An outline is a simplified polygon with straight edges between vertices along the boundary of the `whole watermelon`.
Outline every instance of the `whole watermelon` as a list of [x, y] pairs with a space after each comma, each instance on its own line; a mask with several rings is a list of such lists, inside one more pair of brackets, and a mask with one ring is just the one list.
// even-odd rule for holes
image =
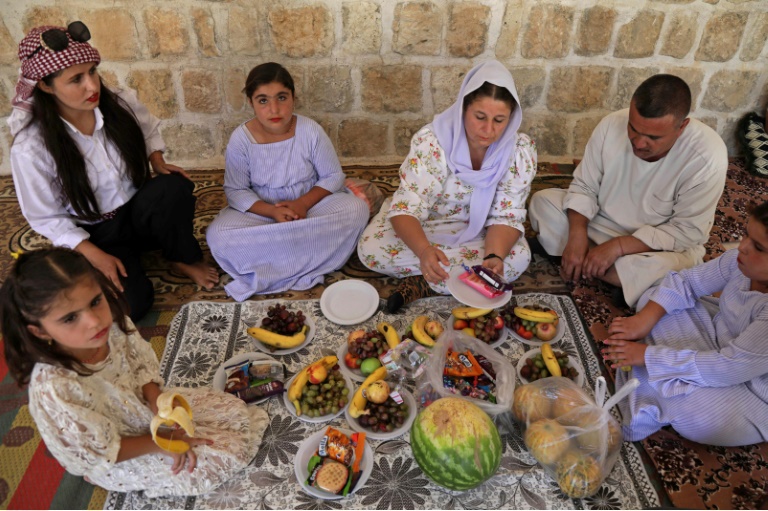
[[422, 471], [436, 483], [448, 489], [462, 491], [476, 487], [491, 477], [499, 467], [501, 459], [501, 440], [497, 429], [490, 418], [482, 409], [462, 398], [447, 397], [435, 401], [419, 413], [411, 428], [410, 435], [413, 454]]

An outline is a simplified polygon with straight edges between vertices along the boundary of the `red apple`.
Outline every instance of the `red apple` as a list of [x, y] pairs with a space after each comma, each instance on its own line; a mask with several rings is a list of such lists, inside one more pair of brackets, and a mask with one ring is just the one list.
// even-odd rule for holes
[[496, 316], [493, 321], [493, 326], [495, 330], [500, 330], [504, 328], [504, 319], [500, 316]]
[[537, 323], [535, 329], [535, 333], [536, 337], [545, 342], [552, 340], [555, 336], [557, 332], [556, 326], [552, 323]]
[[460, 319], [456, 319], [453, 324], [453, 329], [456, 330], [463, 330], [464, 328], [468, 328], [469, 324], [466, 320]]
[[328, 376], [328, 372], [325, 366], [321, 364], [311, 365], [308, 369], [309, 373], [309, 379], [310, 383], [314, 384], [318, 384], [323, 382]]
[[426, 323], [424, 328], [427, 334], [434, 339], [436, 339], [443, 333], [444, 329], [442, 324], [436, 321], [430, 321]]

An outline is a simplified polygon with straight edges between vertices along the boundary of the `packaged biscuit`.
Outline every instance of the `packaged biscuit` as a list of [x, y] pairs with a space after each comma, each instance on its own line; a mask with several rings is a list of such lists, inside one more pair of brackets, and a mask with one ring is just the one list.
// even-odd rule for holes
[[359, 478], [359, 465], [364, 453], [365, 433], [354, 433], [349, 436], [334, 428], [329, 426], [321, 439], [316, 452], [309, 460], [307, 484], [331, 493], [345, 496], [354, 489], [355, 484]]

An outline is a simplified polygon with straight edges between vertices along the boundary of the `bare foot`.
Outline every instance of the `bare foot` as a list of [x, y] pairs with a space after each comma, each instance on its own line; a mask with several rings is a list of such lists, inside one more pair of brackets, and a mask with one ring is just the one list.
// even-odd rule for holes
[[203, 261], [190, 264], [178, 262], [172, 262], [171, 265], [174, 270], [188, 277], [198, 285], [209, 291], [219, 282], [219, 275], [216, 269]]

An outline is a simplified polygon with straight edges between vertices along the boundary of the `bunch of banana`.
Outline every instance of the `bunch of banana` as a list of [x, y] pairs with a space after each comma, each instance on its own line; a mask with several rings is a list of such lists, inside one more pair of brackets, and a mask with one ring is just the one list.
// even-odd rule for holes
[[546, 311], [542, 311], [520, 307], [514, 307], [514, 314], [521, 319], [538, 323], [555, 323], [558, 319], [556, 313]]
[[387, 375], [386, 367], [382, 366], [377, 369], [370, 375], [365, 380], [356, 391], [349, 405], [348, 412], [353, 418], [357, 418], [366, 413], [367, 401], [365, 395], [365, 391], [373, 382], [384, 379]]
[[541, 347], [541, 351], [543, 360], [547, 368], [552, 376], [562, 376], [561, 368], [556, 357], [555, 356], [550, 344], [545, 342]]
[[296, 416], [302, 415], [300, 402], [303, 390], [309, 381], [311, 374], [321, 367], [327, 371], [333, 368], [338, 362], [337, 356], [326, 356], [321, 359], [307, 366], [297, 373], [287, 391], [289, 401], [296, 407]]
[[396, 347], [400, 343], [400, 339], [394, 326], [389, 323], [385, 322], [380, 322], [377, 326], [377, 331], [384, 335], [384, 336], [389, 348], [392, 349]]
[[[178, 440], [168, 439], [157, 435], [158, 428], [162, 426], [172, 427], [178, 425], [190, 437], [194, 437], [194, 425], [192, 421], [192, 411], [187, 401], [180, 394], [169, 392], [164, 392], [158, 396], [156, 402], [158, 409], [158, 413], [152, 420], [150, 426], [153, 441], [161, 448], [167, 451], [175, 453], [183, 453], [189, 450], [190, 447], [188, 443], [182, 440]], [[180, 406], [173, 406], [174, 400], [177, 400]]]
[[490, 313], [493, 309], [470, 307], [458, 307], [451, 310], [455, 319], [471, 319], [480, 317]]
[[306, 338], [306, 334], [308, 330], [308, 326], [304, 325], [300, 331], [291, 336], [282, 335], [259, 327], [252, 327], [247, 329], [247, 333], [262, 343], [272, 346], [279, 349], [286, 349], [293, 348], [302, 344]]
[[425, 346], [430, 347], [435, 346], [435, 341], [425, 330], [425, 324], [429, 321], [429, 317], [425, 315], [416, 317], [411, 326], [413, 336], [416, 341]]

